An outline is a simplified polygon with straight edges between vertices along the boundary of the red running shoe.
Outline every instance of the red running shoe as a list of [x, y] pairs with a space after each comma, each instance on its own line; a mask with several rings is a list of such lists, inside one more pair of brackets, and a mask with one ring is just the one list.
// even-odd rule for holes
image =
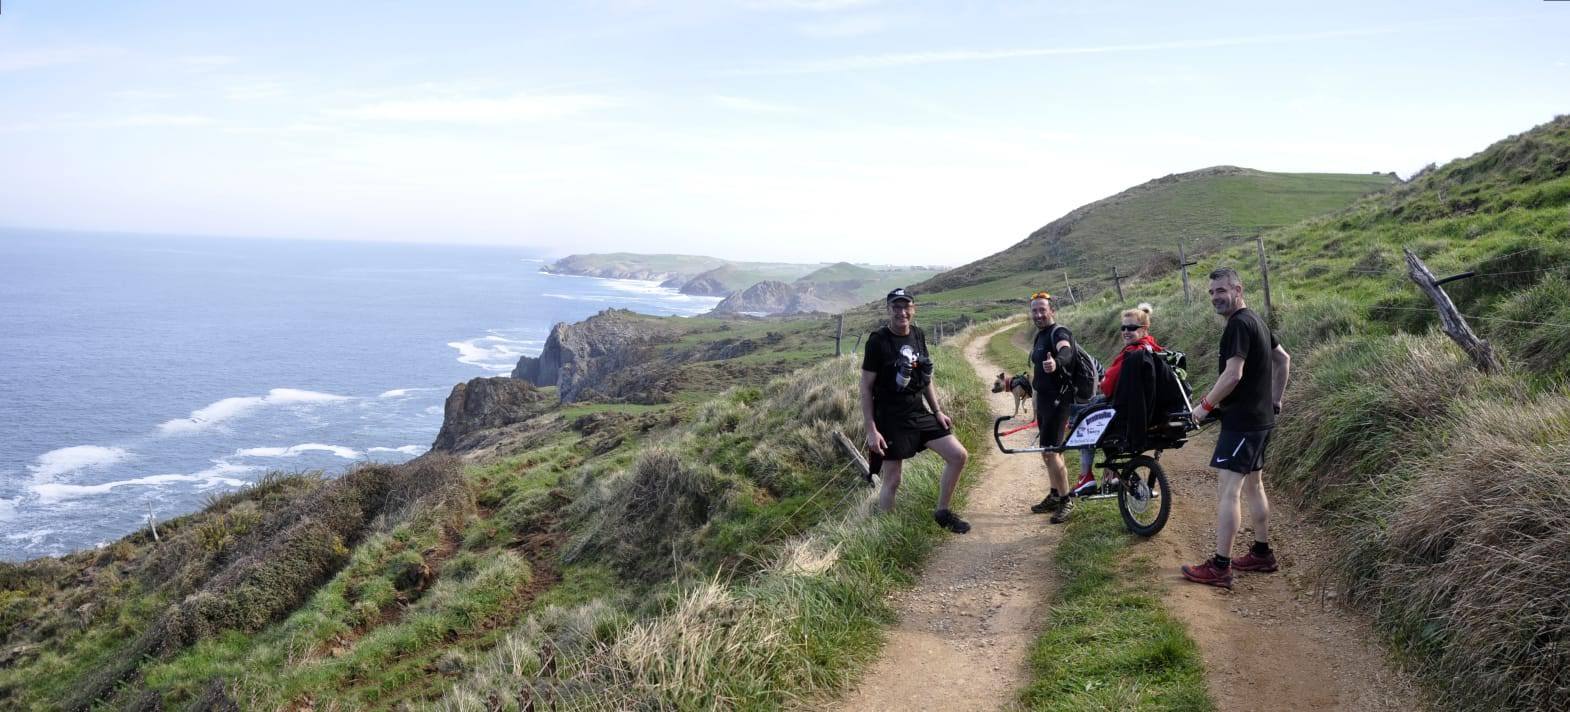
[[1097, 485], [1096, 480], [1091, 473], [1085, 473], [1070, 490], [1072, 496], [1085, 496], [1093, 494]]
[[1268, 573], [1278, 571], [1278, 564], [1273, 552], [1261, 556], [1255, 554], [1251, 551], [1231, 561], [1231, 568], [1241, 571]]
[[1184, 578], [1192, 582], [1222, 587], [1230, 590], [1234, 584], [1231, 569], [1221, 569], [1216, 566], [1213, 559], [1208, 559], [1199, 565], [1182, 565], [1180, 569]]

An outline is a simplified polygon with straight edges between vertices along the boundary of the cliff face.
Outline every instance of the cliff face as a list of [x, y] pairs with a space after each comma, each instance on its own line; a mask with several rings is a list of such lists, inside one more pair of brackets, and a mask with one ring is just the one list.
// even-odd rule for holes
[[577, 324], [555, 324], [540, 356], [521, 358], [511, 375], [537, 386], [557, 386], [561, 403], [568, 403], [592, 397], [632, 400], [636, 402], [654, 402], [659, 397], [650, 390], [656, 385], [651, 377], [659, 364], [653, 346], [671, 340], [674, 330], [658, 318], [640, 315], [627, 310], [610, 309]]
[[760, 282], [744, 290], [729, 295], [714, 308], [714, 312], [722, 314], [749, 313], [775, 314], [787, 312], [793, 304], [797, 291], [793, 286], [783, 282], [773, 280]]
[[684, 294], [699, 296], [725, 296], [729, 291], [724, 283], [708, 273], [693, 278], [680, 286], [680, 291]]
[[460, 451], [474, 448], [480, 432], [525, 422], [548, 409], [551, 405], [547, 397], [526, 381], [504, 377], [474, 378], [473, 380], [455, 385], [445, 403], [443, 425], [431, 448], [435, 451]]

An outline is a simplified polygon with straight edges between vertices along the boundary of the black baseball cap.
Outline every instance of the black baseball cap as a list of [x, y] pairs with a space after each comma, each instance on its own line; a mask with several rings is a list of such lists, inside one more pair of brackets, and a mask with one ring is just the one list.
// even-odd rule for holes
[[886, 297], [886, 302], [891, 304], [896, 301], [901, 300], [909, 301], [913, 303], [915, 299], [903, 288], [895, 288], [888, 293]]

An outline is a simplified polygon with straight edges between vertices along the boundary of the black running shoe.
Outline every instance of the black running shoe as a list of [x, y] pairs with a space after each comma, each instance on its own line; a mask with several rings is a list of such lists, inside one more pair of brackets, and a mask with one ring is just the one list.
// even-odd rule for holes
[[970, 525], [955, 515], [948, 509], [934, 511], [934, 518], [938, 525], [956, 534], [962, 534], [970, 531]]
[[1075, 505], [1075, 500], [1071, 497], [1066, 497], [1061, 499], [1053, 515], [1049, 521], [1053, 524], [1060, 524], [1066, 521], [1069, 517]]
[[1031, 505], [1030, 509], [1031, 513], [1042, 514], [1053, 512], [1057, 509], [1059, 501], [1063, 499], [1054, 489], [1041, 502]]

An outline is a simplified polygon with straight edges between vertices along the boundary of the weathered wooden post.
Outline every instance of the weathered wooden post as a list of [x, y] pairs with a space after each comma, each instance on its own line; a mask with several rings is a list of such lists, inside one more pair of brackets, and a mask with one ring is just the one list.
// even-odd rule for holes
[[1191, 304], [1190, 287], [1190, 283], [1187, 268], [1198, 263], [1188, 261], [1186, 257], [1183, 242], [1179, 240], [1178, 248], [1182, 281], [1186, 306]]
[[1267, 322], [1274, 328], [1276, 324], [1272, 302], [1268, 271], [1269, 269], [1262, 237], [1257, 237], [1256, 242], [1258, 249], [1263, 291], [1265, 300]]
[[1121, 287], [1121, 277], [1118, 272], [1117, 268], [1114, 264], [1113, 271], [1113, 278], [1115, 283], [1119, 301], [1121, 303], [1125, 301], [1124, 293]]
[[836, 348], [835, 353], [836, 357], [840, 356], [842, 353], [841, 347], [843, 335], [844, 317], [843, 313], [837, 315], [837, 326], [835, 340]]
[[1440, 285], [1453, 279], [1471, 275], [1462, 275], [1438, 281], [1419, 257], [1409, 249], [1403, 248], [1409, 268], [1409, 276], [1434, 303], [1440, 315], [1443, 329], [1471, 358], [1479, 369], [1487, 374], [1500, 370], [1500, 363], [1489, 342], [1478, 338]]

